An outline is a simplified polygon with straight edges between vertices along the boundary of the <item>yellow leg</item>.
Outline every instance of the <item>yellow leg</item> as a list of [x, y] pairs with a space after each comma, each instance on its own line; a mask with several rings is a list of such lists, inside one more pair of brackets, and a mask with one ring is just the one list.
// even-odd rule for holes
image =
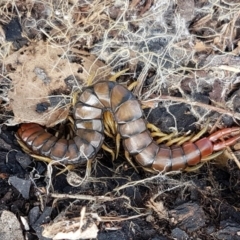
[[87, 161], [86, 171], [85, 174], [85, 178], [88, 179], [91, 175], [92, 163], [92, 159], [91, 159]]
[[139, 83], [136, 81], [132, 83], [127, 87], [129, 91], [132, 91], [134, 87], [137, 87], [135, 86]]
[[184, 171], [189, 172], [194, 172], [203, 166], [204, 163], [200, 163], [194, 166], [185, 168]]
[[[48, 163], [53, 162], [53, 160], [47, 157], [42, 156], [34, 154], [29, 154], [29, 155], [39, 161], [42, 161]], [[55, 161], [56, 163], [57, 165], [57, 161]]]
[[[168, 140], [169, 141], [165, 144], [168, 146], [170, 146], [174, 144], [178, 146], [179, 146], [188, 141], [195, 135], [193, 134], [192, 134], [188, 136], [186, 135], [185, 135], [178, 137]], [[188, 134], [187, 132], [186, 134]]]
[[[115, 141], [115, 154], [114, 159], [118, 157], [120, 146], [120, 141], [121, 139], [120, 134], [117, 133], [117, 126], [114, 120], [113, 119], [112, 114], [109, 112], [105, 112], [104, 115], [104, 133]], [[113, 157], [113, 150], [112, 150], [106, 146], [103, 146], [106, 151], [110, 152]]]
[[106, 135], [111, 138], [114, 139], [114, 136], [110, 133], [111, 132], [107, 130], [109, 129], [104, 129], [104, 131], [105, 135]]
[[[184, 142], [188, 140], [185, 140], [189, 138], [188, 137], [187, 137], [183, 135], [184, 136], [177, 137], [173, 139], [170, 139], [166, 144], [166, 146], [170, 146], [174, 144], [178, 144], [180, 142]], [[189, 136], [190, 139], [191, 136]]]
[[209, 122], [209, 120], [208, 120], [204, 128], [197, 134], [191, 139], [190, 138], [190, 142], [194, 142], [198, 140], [205, 132], [206, 134], [206, 132], [208, 128]]
[[147, 123], [147, 127], [151, 132], [155, 132], [163, 134], [160, 136], [167, 136], [167, 134], [161, 132], [160, 129], [153, 124], [149, 123]]
[[125, 156], [130, 165], [132, 166], [137, 173], [139, 173], [135, 165], [132, 161], [131, 156], [130, 158], [129, 152], [125, 151]]
[[202, 158], [201, 162], [205, 162], [216, 158], [221, 155], [224, 151], [223, 149], [223, 151], [219, 151], [214, 153], [207, 157], [203, 158]]
[[19, 145], [20, 145], [22, 149], [25, 153], [30, 154], [31, 152], [31, 151], [21, 140], [17, 138], [17, 141]]
[[108, 147], [104, 144], [102, 146], [103, 150], [104, 150], [108, 152], [112, 155], [112, 161], [116, 160], [115, 159], [115, 154], [113, 150]]
[[74, 121], [72, 117], [73, 116], [68, 116], [68, 118], [67, 118], [72, 125], [74, 125]]
[[113, 119], [112, 114], [109, 112], [105, 112], [104, 115], [104, 126], [108, 129], [109, 133], [111, 131], [113, 135], [116, 135], [117, 133], [116, 125], [114, 120]]
[[81, 91], [79, 89], [78, 91], [74, 92], [72, 96], [72, 106], [75, 106], [77, 102], [78, 96]]
[[192, 135], [186, 136], [175, 145], [178, 145], [179, 146], [188, 141], [194, 136], [194, 134], [190, 134]]
[[170, 134], [157, 140], [156, 139], [157, 144], [164, 143], [162, 142], [167, 141], [173, 138], [176, 134], [176, 132], [174, 132]]
[[91, 73], [88, 78], [87, 81], [87, 86], [89, 86], [93, 84], [94, 76], [95, 78], [95, 73]]
[[125, 69], [116, 73], [108, 79], [110, 80], [108, 81], [116, 81], [117, 78], [127, 72], [129, 69]]
[[116, 142], [115, 140], [116, 148], [115, 146], [116, 154], [116, 158], [117, 158], [119, 154], [120, 148], [121, 137], [119, 133], [116, 135]]

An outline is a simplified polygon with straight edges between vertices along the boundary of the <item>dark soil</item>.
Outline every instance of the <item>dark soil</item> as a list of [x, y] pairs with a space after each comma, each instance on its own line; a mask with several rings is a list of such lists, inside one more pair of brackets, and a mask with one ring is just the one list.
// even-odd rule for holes
[[[239, 198], [240, 189], [239, 185], [240, 177], [240, 171], [232, 161], [223, 166], [214, 161], [206, 164], [198, 170], [192, 173], [181, 172], [173, 175], [160, 176], [148, 181], [116, 191], [117, 188], [133, 181], [142, 180], [154, 175], [148, 173], [139, 168], [139, 174], [129, 165], [121, 154], [117, 160], [113, 162], [108, 154], [101, 151], [99, 160], [95, 161], [92, 176], [96, 181], [87, 181], [79, 187], [71, 187], [66, 180], [66, 174], [56, 175], [57, 171], [55, 167], [52, 180], [53, 186], [52, 191], [56, 193], [101, 196], [105, 195], [116, 196], [124, 196], [128, 198], [120, 198], [116, 200], [104, 202], [100, 204], [90, 202], [86, 200], [58, 200], [57, 204], [53, 204], [53, 198], [42, 192], [46, 186], [46, 180], [45, 175], [46, 163], [31, 160], [19, 147], [14, 136], [16, 129], [3, 127], [0, 136], [1, 141], [0, 182], [1, 210], [8, 210], [19, 216], [29, 217], [30, 230], [25, 232], [29, 239], [44, 239], [41, 234], [42, 224], [50, 222], [62, 211], [71, 205], [72, 211], [68, 217], [78, 216], [81, 207], [85, 206], [102, 216], [113, 216], [130, 217], [141, 213], [145, 216], [134, 219], [114, 222], [100, 223], [98, 239], [197, 239], [239, 239], [238, 233], [240, 229]], [[162, 119], [171, 119], [161, 107], [150, 114], [149, 120]], [[164, 208], [167, 212], [167, 217], [156, 212], [149, 204], [152, 197], [156, 203], [163, 202]], [[189, 114], [186, 118], [182, 118], [180, 128], [186, 130], [196, 120]], [[177, 106], [176, 116], [184, 116], [187, 106], [183, 104]], [[85, 167], [80, 167], [77, 171], [80, 176], [84, 177]], [[116, 230], [106, 230], [111, 228]]]

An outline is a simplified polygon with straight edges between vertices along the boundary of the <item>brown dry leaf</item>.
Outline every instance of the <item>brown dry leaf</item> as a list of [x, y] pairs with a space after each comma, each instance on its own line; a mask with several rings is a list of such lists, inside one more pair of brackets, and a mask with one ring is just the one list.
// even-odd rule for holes
[[80, 79], [85, 85], [89, 76], [96, 81], [109, 75], [110, 70], [104, 64], [88, 53], [81, 51], [81, 54], [75, 50], [74, 55], [81, 60], [80, 63], [71, 63], [68, 59], [70, 55], [64, 48], [50, 45], [41, 41], [36, 43], [32, 43], [28, 46], [22, 48], [5, 59], [4, 63], [9, 72], [8, 77], [12, 79], [12, 91], [9, 92], [9, 98], [11, 99], [10, 106], [14, 114], [14, 118], [8, 122], [9, 125], [13, 125], [24, 122], [34, 122], [49, 127], [55, 125], [63, 120], [68, 116], [69, 108], [66, 104], [61, 104], [64, 106], [52, 106], [46, 111], [40, 113], [36, 112], [36, 105], [45, 102], [49, 102], [49, 95], [54, 92], [61, 96], [61, 99], [64, 100], [62, 93], [66, 92], [67, 86], [64, 80], [68, 77], [72, 76], [74, 79], [75, 85], [81, 88], [80, 84], [76, 79]]
[[194, 47], [195, 51], [197, 52], [201, 52], [206, 51], [209, 49], [205, 44], [205, 43], [201, 41], [197, 41]]

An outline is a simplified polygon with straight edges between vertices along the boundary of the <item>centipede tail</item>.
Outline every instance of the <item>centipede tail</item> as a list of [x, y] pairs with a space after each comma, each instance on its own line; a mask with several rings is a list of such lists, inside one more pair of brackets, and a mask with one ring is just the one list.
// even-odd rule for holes
[[[189, 166], [193, 166], [201, 162], [202, 159], [210, 155], [215, 151], [219, 151], [227, 146], [234, 144], [240, 137], [239, 132], [239, 128], [227, 128], [219, 131], [209, 136], [193, 142], [187, 142], [180, 146], [174, 146], [168, 147], [164, 145], [158, 145], [153, 139], [147, 128], [147, 124], [140, 105], [135, 96], [126, 88], [114, 82], [107, 81], [97, 83], [90, 87], [85, 88], [82, 93], [78, 96], [77, 102], [74, 107], [73, 113], [75, 136], [71, 139], [59, 139], [46, 131], [42, 126], [34, 123], [26, 123], [21, 125], [16, 134], [17, 138], [35, 153], [68, 164], [76, 164], [83, 163], [95, 157], [102, 145], [104, 140], [104, 130], [103, 115], [104, 111], [111, 111], [118, 126], [118, 130], [123, 140], [124, 147], [135, 159], [141, 166], [153, 168], [158, 171], [167, 171], [184, 169]], [[215, 143], [220, 138], [227, 136], [233, 132], [239, 134], [223, 142]]]

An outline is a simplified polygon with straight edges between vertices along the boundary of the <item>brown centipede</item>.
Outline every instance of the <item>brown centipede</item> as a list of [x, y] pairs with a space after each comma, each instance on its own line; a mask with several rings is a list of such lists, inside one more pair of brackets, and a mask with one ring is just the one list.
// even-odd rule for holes
[[25, 144], [32, 152], [49, 158], [53, 160], [62, 161], [66, 164], [79, 164], [95, 157], [102, 145], [104, 140], [104, 132], [103, 115], [104, 111], [111, 111], [118, 126], [118, 130], [123, 140], [124, 147], [135, 159], [139, 164], [145, 167], [149, 167], [159, 171], [165, 170], [165, 171], [185, 169], [186, 167], [197, 165], [204, 158], [211, 155], [213, 152], [221, 150], [233, 144], [240, 138], [240, 134], [223, 141], [218, 140], [231, 134], [240, 132], [240, 128], [236, 127], [232, 128], [225, 128], [214, 133], [207, 137], [202, 138], [194, 142], [186, 142], [181, 146], [176, 146], [168, 147], [164, 145], [158, 145], [151, 136], [146, 124], [140, 104], [132, 92], [121, 85], [110, 81], [103, 81], [86, 88], [83, 91], [78, 97], [77, 102], [74, 107], [73, 114], [75, 132], [75, 136], [71, 139], [58, 138], [51, 134], [45, 131], [44, 127], [34, 123], [25, 123], [21, 125], [16, 134], [17, 138]]

